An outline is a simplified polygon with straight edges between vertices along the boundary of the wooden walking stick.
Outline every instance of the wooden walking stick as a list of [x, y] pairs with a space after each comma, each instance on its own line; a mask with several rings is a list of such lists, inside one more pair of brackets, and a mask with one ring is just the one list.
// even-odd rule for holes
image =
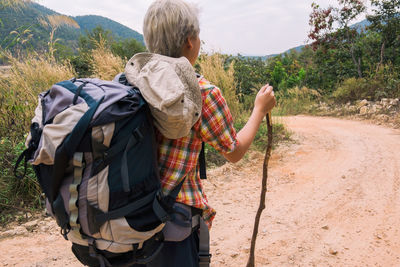
[[251, 243], [250, 253], [249, 258], [247, 263], [247, 267], [255, 267], [255, 248], [261, 214], [265, 207], [265, 203], [267, 188], [268, 169], [268, 165], [269, 159], [271, 155], [272, 145], [272, 122], [271, 113], [268, 113], [266, 117], [268, 130], [268, 142], [265, 156], [263, 166], [263, 175], [261, 193], [260, 201], [258, 209], [256, 214]]

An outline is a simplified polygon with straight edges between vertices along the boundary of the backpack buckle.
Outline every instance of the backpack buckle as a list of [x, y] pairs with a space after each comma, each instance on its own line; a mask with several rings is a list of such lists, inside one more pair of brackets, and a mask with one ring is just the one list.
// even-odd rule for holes
[[211, 263], [211, 260], [212, 254], [200, 254], [198, 255], [199, 259], [199, 263], [202, 264], [209, 263], [207, 264]]

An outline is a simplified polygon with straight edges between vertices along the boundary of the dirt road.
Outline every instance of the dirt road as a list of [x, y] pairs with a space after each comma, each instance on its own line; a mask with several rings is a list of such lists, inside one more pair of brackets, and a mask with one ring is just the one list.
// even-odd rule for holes
[[[304, 117], [303, 116], [284, 118], [286, 124], [294, 133], [295, 144], [285, 145], [274, 151], [271, 161], [266, 208], [262, 216], [256, 252], [256, 266], [400, 266], [400, 131], [359, 122], [328, 118]], [[263, 154], [251, 153], [245, 161], [236, 165], [229, 164], [210, 171], [206, 187], [209, 199], [218, 212], [212, 231], [213, 266], [244, 266], [247, 260], [254, 217], [258, 205], [261, 180]], [[0, 263], [6, 266], [79, 266], [70, 252], [68, 243], [60, 237], [53, 223], [39, 222], [33, 233], [22, 236], [0, 240]], [[51, 229], [45, 233], [34, 233], [44, 231], [43, 227]]]

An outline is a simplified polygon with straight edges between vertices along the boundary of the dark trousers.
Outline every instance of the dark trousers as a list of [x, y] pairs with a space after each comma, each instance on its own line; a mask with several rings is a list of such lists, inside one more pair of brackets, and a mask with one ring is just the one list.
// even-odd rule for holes
[[[199, 241], [198, 232], [194, 231], [189, 237], [184, 240], [180, 242], [164, 242], [164, 246], [160, 252], [153, 261], [145, 265], [139, 264], [135, 264], [130, 267], [198, 267], [199, 265], [198, 255], [199, 251]], [[96, 267], [100, 266], [99, 261], [95, 258], [90, 257], [88, 252], [88, 248], [74, 244], [73, 243], [72, 250], [76, 257], [82, 262], [91, 267]]]

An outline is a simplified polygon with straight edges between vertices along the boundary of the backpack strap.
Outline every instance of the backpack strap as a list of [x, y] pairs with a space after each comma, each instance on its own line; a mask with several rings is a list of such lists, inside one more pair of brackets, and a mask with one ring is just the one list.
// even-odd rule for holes
[[[72, 157], [83, 137], [89, 127], [91, 121], [97, 109], [102, 102], [104, 98], [104, 96], [96, 102], [93, 98], [84, 91], [80, 91], [80, 96], [82, 96], [87, 103], [89, 107], [88, 111], [83, 115], [71, 132], [65, 139], [61, 145], [57, 149], [55, 154], [52, 184], [51, 185], [49, 198], [51, 205], [57, 197], [59, 189], [65, 173], [69, 161]], [[57, 84], [67, 89], [74, 93], [78, 92], [78, 87], [70, 81], [65, 81]]]
[[206, 167], [205, 150], [205, 144], [206, 143], [202, 142], [202, 146], [199, 157], [200, 176], [201, 179], [207, 179], [206, 171]]
[[[31, 138], [27, 149], [23, 151], [19, 157], [18, 158], [14, 167], [14, 176], [20, 179], [23, 179], [26, 174], [27, 168], [27, 164], [28, 160], [32, 159], [34, 152], [37, 150], [42, 132], [38, 123], [34, 122], [35, 123], [32, 123], [30, 128]], [[22, 175], [17, 175], [17, 170], [23, 159], [24, 161], [24, 171]]]
[[201, 215], [202, 214], [197, 214], [192, 217], [192, 229], [198, 229], [199, 233], [198, 238], [199, 236], [199, 267], [209, 267], [211, 262], [211, 258], [212, 256], [210, 253], [210, 240], [209, 229]]
[[203, 218], [200, 218], [199, 240], [199, 267], [209, 267], [210, 265], [211, 260], [210, 247], [210, 238], [208, 226], [206, 224]]

